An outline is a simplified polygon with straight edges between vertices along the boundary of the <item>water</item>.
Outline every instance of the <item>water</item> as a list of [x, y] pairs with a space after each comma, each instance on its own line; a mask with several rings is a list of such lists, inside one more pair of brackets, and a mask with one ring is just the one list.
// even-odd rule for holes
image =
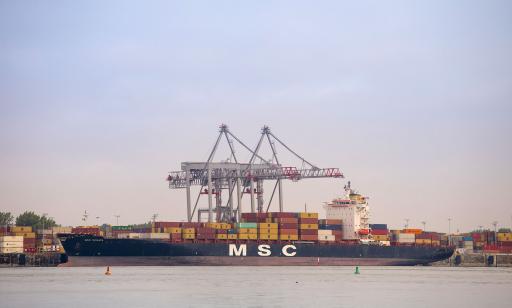
[[512, 307], [512, 268], [447, 268], [425, 267], [360, 267], [361, 275], [354, 275], [354, 267], [114, 267], [112, 276], [104, 276], [105, 268], [0, 268], [0, 307], [88, 307], [210, 307], [391, 307], [395, 308], [402, 307]]

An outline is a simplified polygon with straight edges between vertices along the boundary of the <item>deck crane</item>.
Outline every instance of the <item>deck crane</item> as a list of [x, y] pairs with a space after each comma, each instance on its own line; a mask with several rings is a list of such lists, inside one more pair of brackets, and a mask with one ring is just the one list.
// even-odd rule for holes
[[[219, 134], [206, 162], [181, 162], [181, 171], [170, 171], [167, 178], [170, 189], [185, 189], [187, 200], [187, 220], [191, 222], [197, 210], [198, 216], [198, 221], [201, 221], [201, 214], [206, 213], [208, 217], [208, 222], [213, 222], [214, 212], [216, 221], [231, 222], [239, 221], [242, 210], [242, 198], [245, 193], [250, 195], [251, 212], [268, 212], [277, 188], [278, 193], [279, 211], [283, 211], [283, 203], [282, 180], [288, 180], [297, 181], [310, 178], [344, 178], [339, 168], [318, 168], [298, 154], [273, 134], [268, 126], [264, 126], [261, 131], [261, 135], [254, 149], [250, 148], [229, 130], [227, 125], [223, 124], [219, 127]], [[302, 162], [302, 168], [282, 166], [277, 156], [276, 147], [276, 142], [287, 150]], [[213, 159], [223, 136], [227, 140], [232, 161], [214, 162]], [[263, 184], [265, 180], [276, 180], [275, 184], [266, 209], [264, 209]], [[236, 156], [233, 139], [251, 154], [248, 162], [240, 162]], [[272, 154], [272, 158], [267, 160], [260, 156], [259, 151], [264, 140], [268, 141]], [[201, 195], [208, 195], [208, 209], [197, 209], [198, 204]], [[192, 208], [191, 191], [191, 186], [200, 186], [199, 192]], [[227, 190], [227, 202], [223, 205], [222, 195]], [[236, 191], [236, 209], [233, 195]], [[215, 196], [215, 208], [213, 204], [213, 196]], [[256, 159], [260, 160], [256, 164]]]

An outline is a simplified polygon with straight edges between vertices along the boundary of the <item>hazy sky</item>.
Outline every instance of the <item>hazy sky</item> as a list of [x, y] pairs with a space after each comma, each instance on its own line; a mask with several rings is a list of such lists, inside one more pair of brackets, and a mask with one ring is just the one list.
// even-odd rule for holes
[[[502, 225], [512, 225], [512, 5], [510, 1], [333, 1], [144, 1], [0, 1], [0, 210], [17, 214], [28, 209], [47, 213], [62, 224], [79, 224], [84, 209], [102, 222], [113, 223], [118, 213], [122, 224], [145, 222], [156, 212], [162, 220], [181, 220], [186, 218], [184, 190], [169, 190], [164, 179], [168, 171], [180, 169], [180, 161], [205, 161], [215, 140], [219, 124], [227, 123], [233, 132], [253, 147], [263, 125], [269, 125], [274, 133], [309, 160], [321, 167], [339, 167], [356, 188], [371, 198], [372, 221], [402, 228], [406, 217], [413, 227], [427, 220], [427, 229], [448, 231], [447, 217], [453, 218], [452, 229], [469, 230], [480, 225], [488, 228], [495, 219]], [[322, 212], [322, 203], [342, 194], [343, 180], [323, 179], [284, 184], [285, 209], [301, 210], [306, 202], [309, 210]], [[301, 165], [278, 148], [284, 165]], [[216, 159], [226, 159], [225, 142]]]

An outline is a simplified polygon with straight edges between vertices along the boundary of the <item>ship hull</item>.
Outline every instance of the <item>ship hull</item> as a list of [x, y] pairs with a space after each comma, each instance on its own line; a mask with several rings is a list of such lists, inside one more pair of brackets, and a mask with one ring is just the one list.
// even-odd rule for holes
[[64, 266], [202, 266], [315, 266], [319, 265], [332, 266], [345, 266], [356, 265], [393, 266], [427, 264], [449, 258], [453, 253], [453, 248], [443, 247], [409, 246], [385, 246], [354, 244], [323, 244], [311, 242], [212, 242], [208, 243], [202, 242], [175, 243], [153, 240], [121, 239], [110, 239], [93, 236], [65, 236], [60, 239], [70, 259]]
[[86, 267], [109, 266], [409, 266], [429, 263], [420, 259], [378, 258], [343, 258], [329, 257], [325, 258], [305, 257], [286, 258], [280, 257], [213, 257], [193, 256], [171, 257], [123, 257], [119, 256], [103, 257], [70, 257], [68, 262], [60, 265], [62, 267]]

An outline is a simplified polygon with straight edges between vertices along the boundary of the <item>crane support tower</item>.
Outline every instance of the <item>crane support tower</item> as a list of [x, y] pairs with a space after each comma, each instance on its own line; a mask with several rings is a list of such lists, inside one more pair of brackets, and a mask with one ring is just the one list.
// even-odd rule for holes
[[[222, 124], [219, 130], [219, 134], [206, 162], [181, 162], [181, 171], [170, 171], [167, 179], [170, 189], [186, 189], [187, 219], [191, 222], [197, 210], [198, 221], [201, 221], [202, 214], [207, 214], [208, 222], [214, 222], [214, 213], [216, 222], [234, 222], [239, 221], [242, 210], [242, 197], [247, 193], [250, 197], [251, 212], [268, 212], [277, 188], [279, 208], [279, 212], [283, 212], [283, 201], [282, 180], [289, 180], [296, 181], [309, 178], [343, 178], [343, 175], [338, 168], [319, 168], [314, 165], [295, 152], [273, 134], [268, 126], [264, 126], [261, 131], [261, 135], [255, 148], [251, 149], [228, 129], [228, 125]], [[278, 158], [276, 150], [276, 142], [278, 143], [302, 162], [302, 167], [283, 167]], [[229, 146], [231, 156], [228, 161], [218, 162], [213, 161], [220, 142], [224, 136]], [[264, 211], [263, 184], [265, 180], [276, 181], [267, 206]], [[237, 159], [234, 146], [234, 140], [250, 153], [250, 158], [248, 162], [242, 162]], [[265, 140], [269, 143], [273, 158], [267, 161], [258, 154], [262, 144]], [[208, 195], [208, 209], [197, 209], [201, 195]], [[191, 186], [200, 186], [199, 192], [192, 207]], [[223, 191], [227, 192], [227, 200], [223, 201]]]

